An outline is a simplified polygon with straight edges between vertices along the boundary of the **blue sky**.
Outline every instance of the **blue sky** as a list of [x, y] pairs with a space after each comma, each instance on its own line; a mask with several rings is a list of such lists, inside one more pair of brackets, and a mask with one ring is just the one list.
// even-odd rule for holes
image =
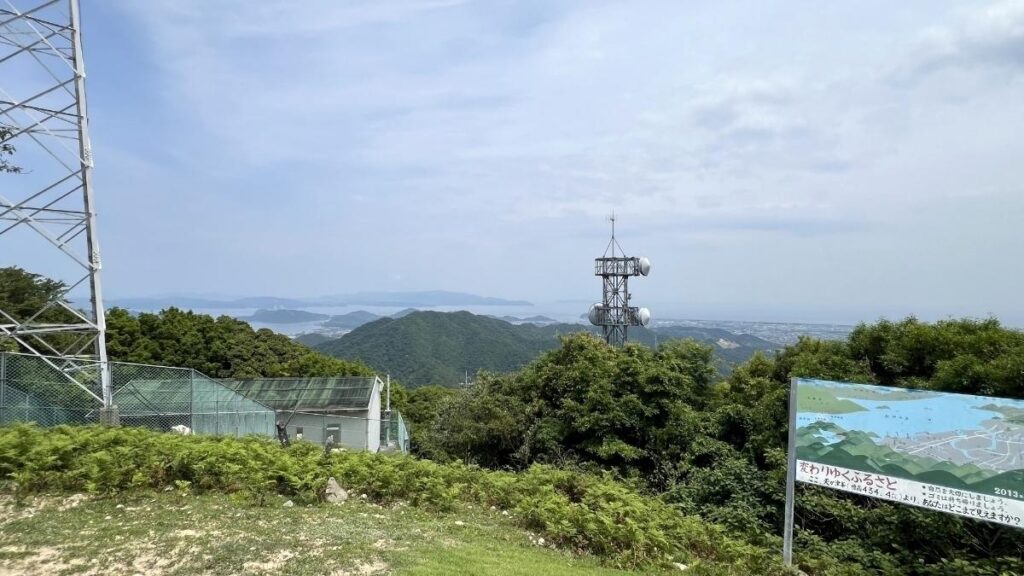
[[925, 318], [993, 315], [1024, 326], [1022, 255], [1024, 246], [1024, 2], [722, 2], [284, 1], [120, 0], [82, 3], [105, 285], [111, 296], [187, 293], [304, 296], [371, 290], [447, 289], [538, 301], [600, 297], [591, 262], [606, 246], [609, 212], [619, 215], [620, 242], [629, 252], [652, 258], [652, 275], [634, 284], [635, 299], [658, 312], [692, 317], [848, 321], [914, 313]]

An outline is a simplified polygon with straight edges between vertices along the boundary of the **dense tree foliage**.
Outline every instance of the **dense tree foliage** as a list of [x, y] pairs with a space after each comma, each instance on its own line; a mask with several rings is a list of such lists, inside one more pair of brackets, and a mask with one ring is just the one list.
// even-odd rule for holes
[[[654, 351], [633, 344], [616, 350], [587, 335], [574, 335], [517, 374], [500, 376], [481, 374], [472, 388], [448, 392], [411, 390], [417, 449], [435, 459], [463, 459], [489, 466], [520, 467], [537, 462], [611, 470], [642, 485], [685, 512], [703, 516], [762, 546], [779, 547], [782, 522], [789, 384], [791, 377], [802, 376], [1024, 398], [1024, 334], [1001, 327], [997, 321], [952, 320], [929, 324], [912, 319], [858, 326], [845, 342], [824, 342], [805, 337], [772, 358], [758, 355], [739, 367], [724, 381], [717, 381], [710, 348], [694, 342], [671, 342]], [[1014, 529], [804, 485], [799, 486], [797, 503], [797, 551], [802, 567], [811, 573], [958, 574], [1024, 574], [1024, 538]]]
[[248, 323], [226, 316], [217, 317], [171, 308], [157, 314], [145, 313], [134, 316], [126, 310], [114, 308], [107, 313], [108, 338], [107, 343], [109, 357], [113, 360], [193, 368], [214, 378], [233, 378], [307, 376], [372, 375], [372, 371], [363, 364], [326, 356], [268, 329], [253, 330]]
[[[0, 267], [0, 308], [18, 322], [24, 322], [32, 319], [34, 324], [59, 324], [77, 322], [75, 316], [62, 305], [67, 287], [64, 283], [28, 272], [18, 267]], [[44, 340], [59, 350], [70, 343], [73, 335], [49, 335]], [[14, 351], [19, 348], [13, 339], [0, 337], [0, 351]], [[33, 341], [34, 347], [45, 350], [45, 346]], [[0, 317], [0, 323], [8, 323], [11, 319]]]

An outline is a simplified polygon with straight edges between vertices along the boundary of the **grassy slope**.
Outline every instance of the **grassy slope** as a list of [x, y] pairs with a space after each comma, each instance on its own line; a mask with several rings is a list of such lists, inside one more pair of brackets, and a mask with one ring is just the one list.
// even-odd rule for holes
[[191, 496], [178, 492], [145, 492], [109, 499], [87, 500], [66, 510], [59, 509], [68, 498], [36, 497], [17, 507], [10, 498], [0, 496], [0, 576], [20, 574], [137, 574], [179, 576], [203, 574], [245, 574], [332, 575], [386, 574], [432, 576], [455, 574], [504, 576], [657, 574], [665, 572], [626, 572], [601, 567], [594, 561], [532, 544], [530, 535], [515, 528], [496, 512], [465, 507], [452, 514], [432, 514], [404, 506], [387, 508], [354, 499], [340, 506], [283, 507], [277, 498], [270, 507], [258, 508], [233, 501], [229, 496], [214, 494]]

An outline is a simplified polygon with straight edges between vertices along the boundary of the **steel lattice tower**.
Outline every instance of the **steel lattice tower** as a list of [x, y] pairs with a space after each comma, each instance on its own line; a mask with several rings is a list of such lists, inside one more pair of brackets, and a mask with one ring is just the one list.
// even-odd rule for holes
[[[0, 173], [0, 257], [24, 258], [27, 251], [33, 268], [51, 260], [45, 254], [64, 265], [54, 279], [64, 282], [65, 290], [33, 312], [0, 309], [0, 341], [13, 339], [22, 350], [43, 358], [108, 409], [112, 406], [112, 393], [106, 355], [104, 309], [100, 276], [101, 263], [91, 178], [93, 163], [89, 136], [78, 0], [0, 0], [0, 128], [7, 132], [3, 143], [17, 148], [12, 161], [23, 169], [20, 173]], [[81, 310], [70, 304], [70, 292], [89, 288], [89, 310]]]
[[603, 287], [602, 301], [592, 306], [588, 315], [591, 324], [602, 327], [605, 340], [611, 345], [622, 346], [627, 340], [627, 330], [629, 326], [646, 326], [650, 320], [650, 313], [647, 309], [630, 306], [631, 296], [628, 289], [628, 279], [632, 276], [648, 276], [650, 265], [648, 258], [627, 257], [615, 237], [615, 215], [610, 218], [612, 226], [612, 235], [603, 257], [595, 259], [595, 275], [602, 277]]

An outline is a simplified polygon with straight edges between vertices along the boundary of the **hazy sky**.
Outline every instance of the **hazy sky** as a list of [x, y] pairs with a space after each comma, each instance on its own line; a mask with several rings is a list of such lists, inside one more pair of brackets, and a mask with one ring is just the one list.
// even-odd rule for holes
[[991, 314], [1024, 326], [1024, 1], [724, 2], [381, 1], [124, 0], [84, 2], [84, 33], [96, 168], [95, 182], [108, 295], [133, 296], [176, 292], [300, 296], [375, 290], [447, 289], [538, 301], [599, 298], [600, 285], [591, 268], [607, 243], [609, 212], [619, 215], [619, 240], [627, 251], [653, 260], [651, 277], [634, 282], [634, 303], [689, 317], [847, 321], [915, 313], [926, 318]]

